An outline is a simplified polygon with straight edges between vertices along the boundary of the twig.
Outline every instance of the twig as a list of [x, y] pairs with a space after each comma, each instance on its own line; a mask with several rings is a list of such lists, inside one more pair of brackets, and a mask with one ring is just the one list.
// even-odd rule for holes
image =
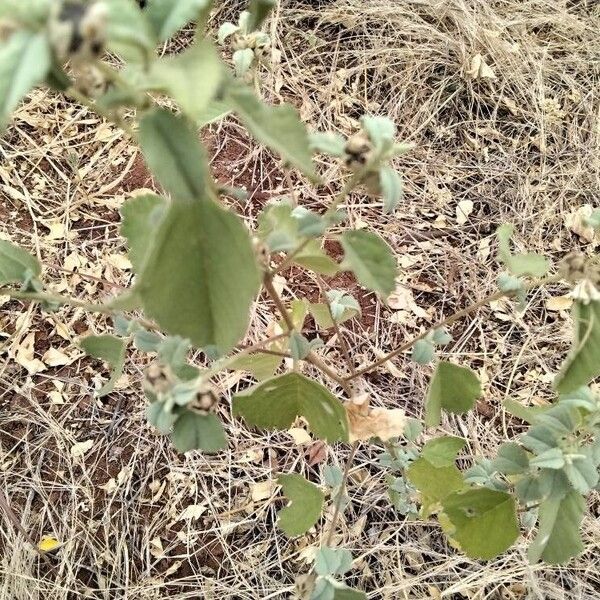
[[[348, 381], [365, 374], [384, 364], [389, 360], [401, 354], [412, 347], [417, 342], [423, 339], [433, 331], [442, 327], [450, 325], [456, 321], [486, 305], [501, 298], [514, 296], [519, 290], [503, 291], [501, 290], [487, 296], [471, 305], [461, 310], [438, 322], [425, 331], [384, 356], [378, 359], [369, 365], [357, 370], [352, 374], [346, 378]], [[529, 283], [522, 288], [527, 291], [533, 288], [538, 287], [559, 281], [563, 278], [560, 274]]]

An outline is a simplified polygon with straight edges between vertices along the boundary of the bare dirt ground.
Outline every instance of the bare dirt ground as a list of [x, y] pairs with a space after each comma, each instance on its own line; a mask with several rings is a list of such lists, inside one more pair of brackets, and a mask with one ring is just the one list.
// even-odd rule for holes
[[[351, 291], [360, 301], [364, 316], [344, 324], [359, 366], [431, 323], [492, 291], [498, 270], [493, 235], [499, 223], [514, 223], [516, 245], [558, 259], [573, 248], [591, 253], [600, 241], [577, 224], [583, 206], [598, 205], [600, 191], [600, 5], [594, 0], [388, 0], [282, 1], [269, 26], [274, 42], [275, 69], [264, 77], [264, 94], [273, 101], [292, 101], [312, 127], [351, 133], [364, 111], [392, 116], [403, 140], [415, 142], [417, 149], [397, 162], [405, 177], [405, 198], [395, 216], [382, 216], [380, 202], [356, 192], [347, 204], [351, 225], [375, 227], [394, 247], [402, 273], [393, 308], [383, 306], [345, 274], [327, 283]], [[231, 439], [229, 452], [209, 457], [194, 452], [180, 456], [146, 424], [140, 383], [147, 358], [133, 353], [114, 393], [99, 401], [93, 391], [105, 373], [102, 364], [84, 357], [75, 342], [80, 334], [108, 331], [108, 321], [73, 308], [51, 313], [0, 298], [0, 486], [34, 542], [49, 534], [63, 543], [49, 568], [8, 520], [0, 527], [0, 598], [10, 600], [209, 598], [290, 598], [295, 575], [308, 570], [321, 530], [289, 541], [274, 526], [281, 500], [271, 482], [275, 473], [296, 470], [319, 482], [323, 464], [342, 464], [347, 449], [311, 443], [297, 445], [289, 434], [258, 434], [230, 418], [227, 402], [220, 408]], [[0, 147], [0, 236], [30, 248], [46, 264], [44, 276], [54, 290], [84, 299], [102, 300], [132, 282], [119, 227], [119, 206], [130, 191], [154, 185], [139, 155], [123, 134], [91, 113], [48, 92], [36, 90], [18, 112]], [[389, 507], [384, 470], [375, 463], [379, 448], [362, 446], [350, 475], [350, 504], [337, 535], [357, 558], [348, 582], [374, 599], [591, 600], [600, 596], [598, 498], [593, 495], [584, 525], [585, 554], [565, 567], [530, 566], [525, 558], [526, 532], [515, 549], [488, 563], [473, 562], [449, 547], [436, 525], [406, 519]], [[478, 371], [486, 391], [475, 412], [445, 419], [442, 430], [470, 439], [468, 454], [487, 456], [521, 428], [502, 409], [503, 398], [538, 404], [551, 398], [551, 380], [569, 344], [570, 321], [563, 288], [530, 293], [524, 315], [508, 302], [500, 302], [453, 326], [450, 355]], [[247, 187], [250, 201], [241, 209], [251, 225], [268, 198], [291, 192], [275, 158], [254, 144], [231, 118], [203, 133], [218, 180]], [[378, 403], [419, 417], [431, 370], [403, 358], [367, 378], [364, 385]], [[336, 188], [337, 165], [321, 164], [326, 184], [314, 191], [299, 178], [291, 182], [304, 205], [321, 210]], [[286, 298], [318, 295], [317, 283], [296, 269], [280, 281]], [[275, 318], [272, 306], [261, 300], [255, 308], [251, 338]], [[226, 398], [250, 382], [250, 377], [224, 376], [219, 385]], [[238, 13], [238, 2], [228, 1], [215, 15], [212, 26]], [[335, 362], [334, 340], [329, 339], [323, 355]], [[328, 241], [327, 250], [334, 256], [338, 247]]]

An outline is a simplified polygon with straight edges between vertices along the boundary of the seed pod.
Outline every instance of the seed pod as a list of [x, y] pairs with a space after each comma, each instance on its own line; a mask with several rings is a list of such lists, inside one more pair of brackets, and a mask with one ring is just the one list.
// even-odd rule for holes
[[165, 394], [172, 386], [172, 378], [168, 369], [156, 363], [152, 363], [146, 370], [144, 374], [144, 378], [143, 387], [147, 390], [157, 395]]
[[219, 402], [219, 399], [213, 388], [207, 384], [207, 386], [199, 390], [193, 403], [192, 407], [203, 414], [207, 414], [211, 412], [214, 412]]
[[75, 0], [65, 0], [56, 4], [49, 21], [49, 39], [57, 57], [61, 60], [67, 60], [83, 62], [95, 59], [101, 55], [104, 50], [106, 40], [107, 20], [107, 8], [103, 2], [85, 3]]
[[345, 154], [344, 161], [347, 167], [354, 171], [363, 167], [372, 157], [373, 148], [370, 140], [363, 132], [359, 132], [350, 137], [347, 141], [344, 150]]

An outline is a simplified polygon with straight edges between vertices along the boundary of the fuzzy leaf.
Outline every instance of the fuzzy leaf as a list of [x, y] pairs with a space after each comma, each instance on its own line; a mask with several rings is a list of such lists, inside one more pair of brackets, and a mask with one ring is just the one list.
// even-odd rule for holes
[[315, 240], [311, 240], [302, 250], [301, 252], [295, 255], [294, 262], [303, 266], [317, 273], [329, 276], [335, 275], [339, 270], [339, 265], [330, 257], [326, 254], [320, 246], [319, 242]]
[[41, 267], [37, 259], [21, 248], [16, 245], [4, 240], [0, 240], [0, 284], [11, 283], [24, 283], [32, 276], [36, 277], [40, 275], [41, 271]]
[[155, 235], [155, 239], [136, 289], [141, 297], [145, 313], [169, 333], [186, 337], [199, 347], [214, 347], [218, 354], [227, 353], [243, 337], [248, 325], [250, 307], [258, 291], [260, 280], [248, 232], [240, 218], [206, 198], [196, 202], [171, 204]]
[[190, 118], [197, 121], [203, 118], [222, 82], [224, 71], [218, 55], [213, 45], [205, 41], [196, 43], [184, 51], [178, 54], [157, 59], [152, 63], [148, 77], [147, 85], [149, 89], [167, 94], [173, 98]]
[[437, 468], [422, 456], [410, 464], [407, 471], [407, 476], [409, 480], [419, 491], [424, 499], [435, 502], [439, 502], [454, 491], [461, 489], [464, 485], [463, 477], [461, 473], [454, 464]]
[[398, 172], [390, 166], [385, 165], [379, 169], [379, 184], [381, 189], [381, 193], [384, 203], [384, 212], [387, 214], [394, 212], [402, 198], [403, 194], [403, 185], [402, 178]]
[[126, 201], [121, 208], [122, 223], [121, 228], [121, 234], [127, 239], [129, 250], [128, 255], [136, 274], [140, 273], [152, 244], [155, 234], [167, 208], [167, 202], [162, 198], [153, 194], [133, 197]]
[[290, 537], [301, 535], [310, 529], [318, 520], [321, 515], [324, 499], [323, 492], [316, 486], [297, 474], [285, 474], [279, 476], [277, 480], [282, 487], [284, 494], [292, 503], [278, 512], [278, 526]]
[[528, 549], [529, 562], [534, 563], [541, 559], [548, 563], [555, 564], [563, 564], [583, 551], [583, 545], [580, 534], [580, 526], [586, 506], [584, 498], [576, 491], [572, 490], [564, 495], [560, 494], [555, 494], [541, 503], [539, 510], [539, 529], [536, 537]]
[[229, 364], [228, 368], [236, 370], [247, 371], [251, 373], [258, 381], [262, 381], [271, 378], [280, 366], [283, 359], [282, 357], [268, 354], [257, 353], [257, 354], [242, 355]]
[[181, 452], [186, 452], [193, 449], [198, 449], [206, 453], [213, 453], [227, 448], [227, 441], [223, 427], [221, 422], [215, 414], [200, 414], [187, 409], [175, 422], [171, 436], [174, 446]]
[[191, 201], [205, 198], [207, 185], [206, 158], [195, 131], [186, 120], [164, 109], [155, 109], [144, 116], [140, 123], [139, 142], [147, 164], [162, 186], [176, 201]]
[[470, 557], [487, 560], [499, 555], [512, 545], [519, 535], [519, 529], [514, 498], [509, 494], [484, 488], [477, 488], [464, 491], [456, 492], [442, 500], [443, 511], [451, 524], [451, 528], [446, 527], [448, 534], [459, 543], [462, 550]]
[[12, 113], [27, 93], [35, 86], [43, 81], [50, 69], [51, 63], [51, 52], [47, 38], [44, 33], [33, 33], [26, 31], [17, 31], [6, 42], [0, 43], [0, 131], [5, 127]]
[[428, 427], [438, 425], [440, 421], [442, 408], [450, 412], [457, 414], [463, 413], [471, 409], [477, 399], [481, 394], [481, 386], [478, 378], [474, 371], [466, 367], [462, 367], [448, 362], [440, 362], [437, 366], [432, 379], [426, 400], [426, 409], [425, 422]]
[[146, 7], [145, 12], [148, 18], [151, 23], [157, 37], [161, 42], [166, 40], [191, 21], [195, 20], [201, 15], [202, 11], [207, 10], [211, 4], [211, 0], [149, 0]]
[[494, 466], [498, 472], [508, 475], [520, 474], [526, 471], [529, 465], [529, 460], [526, 452], [517, 444], [510, 442], [501, 445], [498, 451], [498, 456], [493, 462]]
[[573, 346], [569, 355], [564, 362], [555, 381], [555, 387], [559, 393], [563, 395], [572, 392], [585, 385], [600, 375], [600, 301], [595, 300], [586, 304], [580, 301], [575, 302], [573, 306], [574, 336]]
[[312, 161], [312, 155], [306, 128], [300, 119], [296, 109], [290, 105], [284, 104], [276, 106], [269, 106], [258, 100], [249, 88], [239, 85], [232, 85], [228, 91], [228, 98], [233, 109], [254, 137], [259, 141], [278, 153], [285, 161], [296, 167], [313, 180], [318, 179]]
[[96, 336], [92, 335], [82, 339], [80, 342], [82, 349], [89, 355], [100, 360], [107, 362], [112, 368], [110, 378], [107, 382], [97, 393], [99, 398], [108, 394], [114, 389], [114, 385], [121, 375], [124, 367], [126, 344], [124, 340], [115, 336], [105, 334]]
[[426, 443], [422, 450], [422, 456], [435, 467], [441, 467], [453, 465], [457, 455], [467, 442], [464, 439], [451, 436], [443, 436], [431, 440]]
[[348, 441], [348, 423], [346, 413], [341, 402], [320, 384], [297, 373], [287, 373], [264, 382], [234, 397], [233, 402], [233, 411], [235, 415], [243, 417], [249, 424], [268, 429], [288, 429], [299, 415], [307, 420], [310, 429], [314, 435], [327, 441]]
[[361, 230], [345, 231], [340, 239], [345, 254], [342, 268], [353, 271], [360, 284], [369, 289], [378, 293], [385, 299], [395, 288], [395, 281], [397, 274], [396, 260], [390, 247], [382, 238], [373, 233]]
[[128, 62], [144, 63], [152, 57], [158, 40], [155, 35], [153, 28], [144, 11], [139, 8], [136, 2], [120, 0], [102, 0], [108, 9], [108, 48], [120, 56]]

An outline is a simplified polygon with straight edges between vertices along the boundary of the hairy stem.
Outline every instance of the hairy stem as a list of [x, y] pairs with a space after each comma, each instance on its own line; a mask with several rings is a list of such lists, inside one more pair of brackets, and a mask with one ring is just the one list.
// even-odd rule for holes
[[[423, 339], [433, 331], [442, 327], [447, 326], [488, 304], [501, 298], [514, 296], [519, 290], [503, 291], [501, 290], [488, 295], [482, 299], [438, 322], [422, 333], [408, 341], [399, 347], [363, 368], [357, 370], [352, 374], [346, 378], [348, 381], [365, 374], [383, 365], [389, 360], [401, 354], [412, 347], [417, 342]], [[525, 285], [523, 289], [528, 290], [559, 281], [563, 278], [560, 274], [553, 276], [533, 281]]]
[[355, 441], [352, 445], [344, 466], [342, 481], [337, 492], [334, 502], [334, 511], [330, 527], [325, 539], [325, 545], [330, 546], [333, 538], [339, 517], [341, 513], [341, 508], [344, 496], [347, 486], [347, 482], [352, 463], [358, 447], [358, 441]]

